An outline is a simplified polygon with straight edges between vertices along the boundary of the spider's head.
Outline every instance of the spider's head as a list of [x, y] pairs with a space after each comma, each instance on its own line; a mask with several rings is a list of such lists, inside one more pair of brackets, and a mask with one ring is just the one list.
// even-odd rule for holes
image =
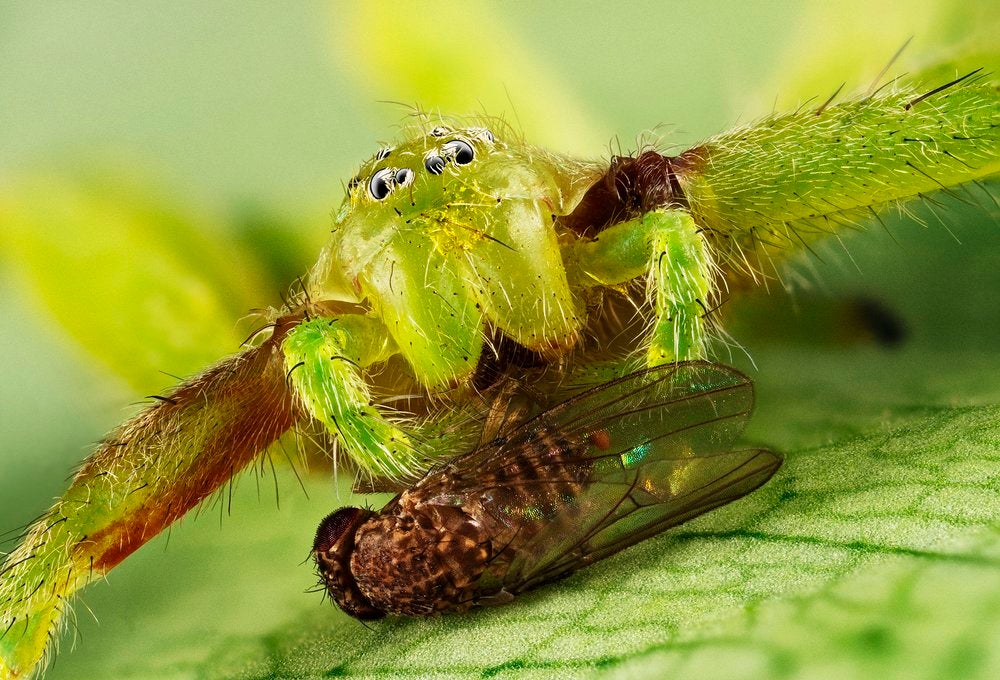
[[484, 125], [460, 126], [437, 124], [410, 127], [399, 141], [382, 146], [359, 170], [347, 184], [347, 195], [334, 220], [333, 234], [311, 277], [310, 292], [314, 299], [334, 299], [357, 302], [365, 298], [374, 276], [370, 264], [395, 255], [387, 252], [427, 237], [447, 243], [464, 242], [474, 238], [487, 213], [496, 206], [496, 196], [508, 194], [506, 172], [512, 163], [509, 144]]
[[381, 148], [348, 183], [347, 212], [364, 212], [365, 206], [391, 215], [413, 215], [442, 204], [456, 201], [454, 193], [464, 185], [485, 189], [490, 183], [488, 169], [491, 163], [504, 158], [508, 144], [495, 138], [494, 133], [486, 127], [458, 127], [438, 125], [428, 130], [415, 130], [395, 144]]
[[372, 511], [359, 508], [349, 507], [335, 511], [322, 520], [317, 530], [313, 546], [313, 554], [320, 574], [331, 597], [344, 612], [360, 620], [371, 620], [383, 618], [386, 613], [374, 606], [358, 587], [351, 571], [350, 563], [355, 544], [356, 533], [362, 524], [375, 515]]
[[567, 214], [602, 172], [598, 164], [562, 157], [528, 145], [498, 119], [487, 119], [413, 126], [394, 145], [387, 145], [365, 164], [348, 185], [348, 194], [335, 219], [333, 231], [308, 279], [309, 299], [363, 304], [382, 322], [395, 350], [408, 362], [418, 383], [431, 390], [447, 389], [471, 377], [486, 339], [496, 328], [528, 349], [557, 354], [576, 343], [582, 322], [582, 306], [571, 295], [560, 250], [563, 241], [554, 224], [555, 216]]

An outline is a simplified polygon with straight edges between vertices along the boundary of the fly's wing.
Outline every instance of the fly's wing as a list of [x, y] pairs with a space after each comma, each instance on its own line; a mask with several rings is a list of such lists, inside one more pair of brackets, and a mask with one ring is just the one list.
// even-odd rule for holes
[[510, 594], [526, 590], [612, 554], [675, 525], [741, 497], [764, 483], [779, 467], [782, 459], [766, 450], [730, 451], [746, 424], [754, 404], [751, 380], [733, 369], [705, 362], [689, 362], [641, 371], [584, 392], [517, 426], [492, 444], [462, 456], [424, 480], [427, 501], [444, 505], [460, 505], [494, 535], [494, 555], [481, 582], [484, 591], [501, 587]]
[[640, 465], [638, 470], [620, 475], [618, 480], [596, 479], [571, 510], [561, 515], [517, 552], [500, 556], [500, 562], [509, 560], [503, 575], [504, 589], [512, 593], [521, 592], [568, 574], [585, 565], [612, 555], [628, 547], [746, 495], [766, 482], [781, 465], [781, 458], [768, 450], [739, 450], [695, 456], [689, 462], [669, 461]]

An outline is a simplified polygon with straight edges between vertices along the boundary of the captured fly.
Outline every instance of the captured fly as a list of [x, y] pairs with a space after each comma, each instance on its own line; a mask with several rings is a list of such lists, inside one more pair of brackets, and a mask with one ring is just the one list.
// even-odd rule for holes
[[517, 594], [558, 578], [749, 493], [767, 481], [781, 465], [781, 457], [767, 450], [730, 450], [751, 414], [754, 397], [750, 379], [729, 367], [698, 361], [643, 370], [583, 392], [535, 416], [502, 429], [492, 441], [435, 468], [379, 511], [346, 507], [323, 519], [312, 549], [327, 591], [342, 610], [359, 619], [376, 619], [388, 614], [420, 616], [510, 601]]

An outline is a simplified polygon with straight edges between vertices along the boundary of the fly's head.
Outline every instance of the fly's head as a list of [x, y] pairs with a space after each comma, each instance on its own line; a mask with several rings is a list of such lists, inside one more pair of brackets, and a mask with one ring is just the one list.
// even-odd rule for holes
[[373, 512], [359, 508], [348, 507], [335, 511], [322, 520], [317, 530], [313, 546], [313, 554], [320, 574], [332, 599], [346, 613], [360, 620], [372, 620], [384, 617], [386, 613], [373, 606], [366, 596], [359, 589], [351, 571], [351, 557], [354, 550], [357, 530], [369, 519], [375, 516]]

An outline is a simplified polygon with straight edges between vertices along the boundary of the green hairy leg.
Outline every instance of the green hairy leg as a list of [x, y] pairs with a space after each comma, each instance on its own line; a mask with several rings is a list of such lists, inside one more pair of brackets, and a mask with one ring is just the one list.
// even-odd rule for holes
[[64, 613], [70, 596], [92, 580], [98, 578], [226, 483], [299, 419], [298, 411], [285, 385], [285, 372], [279, 345], [283, 331], [279, 327], [269, 340], [192, 378], [112, 432], [80, 469], [64, 496], [27, 531], [23, 543], [9, 555], [0, 574], [0, 679], [28, 674], [41, 658]]
[[725, 272], [755, 279], [775, 273], [774, 267], [789, 251], [808, 247], [809, 242], [854, 225], [889, 204], [996, 175], [1000, 170], [1000, 89], [993, 83], [976, 81], [976, 75], [946, 87], [881, 94], [777, 116], [718, 136], [682, 154], [690, 168], [679, 177], [689, 207]]
[[395, 347], [377, 319], [356, 315], [348, 315], [335, 319], [322, 318], [303, 323], [291, 331], [283, 346], [289, 381], [310, 415], [336, 435], [350, 457], [363, 471], [372, 476], [398, 479], [412, 476], [427, 464], [416, 450], [413, 437], [386, 419], [372, 403], [372, 398], [361, 371], [372, 363], [385, 360], [395, 351]]
[[654, 303], [655, 321], [648, 340], [646, 360], [648, 366], [706, 357], [705, 314], [714, 295], [711, 257], [691, 215], [681, 210], [658, 210], [649, 212], [639, 218], [618, 224], [605, 230], [592, 240], [577, 243], [566, 258], [571, 278], [603, 286], [619, 285], [646, 274], [647, 280], [647, 294]]

